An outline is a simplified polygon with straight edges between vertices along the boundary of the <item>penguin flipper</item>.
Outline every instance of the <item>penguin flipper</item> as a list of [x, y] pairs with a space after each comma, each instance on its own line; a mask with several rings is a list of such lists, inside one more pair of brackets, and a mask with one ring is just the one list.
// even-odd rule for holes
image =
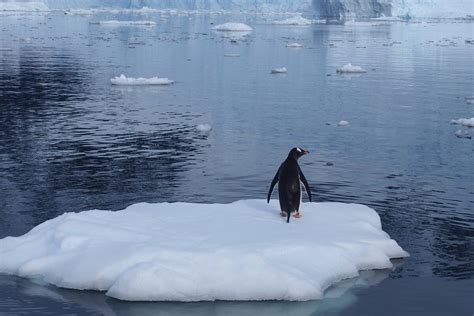
[[310, 188], [308, 183], [306, 179], [299, 166], [298, 167], [300, 179], [304, 186], [310, 202], [312, 202], [312, 200]]
[[279, 179], [280, 167], [274, 177], [271, 183], [271, 186], [270, 186], [267, 198], [267, 203], [269, 203], [271, 195], [273, 191], [274, 187], [278, 181]]

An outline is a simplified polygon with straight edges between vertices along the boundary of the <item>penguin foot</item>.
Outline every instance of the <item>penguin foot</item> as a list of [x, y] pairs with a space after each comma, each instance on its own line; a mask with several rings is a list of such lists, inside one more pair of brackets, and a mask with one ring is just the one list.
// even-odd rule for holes
[[301, 218], [303, 216], [298, 212], [294, 214], [293, 217], [297, 218]]
[[281, 217], [286, 217], [287, 215], [287, 213], [283, 211], [281, 211], [280, 214]]

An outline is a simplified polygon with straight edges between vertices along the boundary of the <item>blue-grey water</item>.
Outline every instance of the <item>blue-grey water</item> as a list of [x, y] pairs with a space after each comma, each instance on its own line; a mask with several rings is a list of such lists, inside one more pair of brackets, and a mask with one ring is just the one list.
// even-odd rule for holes
[[[22, 235], [38, 224], [66, 212], [99, 209], [121, 210], [132, 203], [174, 201], [221, 203], [250, 198], [265, 198], [271, 179], [290, 148], [298, 145], [312, 152], [300, 160], [316, 201], [336, 201], [368, 204], [380, 214], [384, 228], [412, 256], [389, 270], [363, 272], [361, 278], [345, 281], [329, 290], [323, 301], [294, 302], [129, 303], [108, 298], [103, 293], [60, 289], [17, 277], [0, 275], [0, 315], [257, 315], [471, 315], [474, 311], [474, 140], [454, 136], [458, 128], [474, 135], [474, 130], [450, 124], [451, 119], [474, 117], [474, 106], [463, 98], [474, 95], [474, 45], [465, 42], [474, 38], [473, 22], [456, 20], [415, 23], [362, 23], [355, 25], [274, 26], [268, 22], [282, 17], [216, 14], [81, 14], [0, 14], [0, 237]], [[110, 85], [110, 78], [123, 74], [133, 77], [167, 77], [177, 82], [170, 87], [120, 87]], [[244, 22], [254, 27], [253, 33], [236, 37], [211, 31], [212, 24], [232, 21]], [[156, 27], [100, 26], [90, 21], [113, 20], [156, 20]], [[350, 62], [368, 69], [364, 75], [338, 75], [335, 69]], [[207, 134], [196, 131], [196, 124], [209, 123], [213, 130]], [[270, 75], [271, 68], [287, 67], [287, 75]], [[292, 41], [305, 45], [300, 50], [285, 47]], [[337, 127], [339, 120], [349, 121], [349, 127]], [[241, 57], [227, 57], [223, 54], [237, 54]]]

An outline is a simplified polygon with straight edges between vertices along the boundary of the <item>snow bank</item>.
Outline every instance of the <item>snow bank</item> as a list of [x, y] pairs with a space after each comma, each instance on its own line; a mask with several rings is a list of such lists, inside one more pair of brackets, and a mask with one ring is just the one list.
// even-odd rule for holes
[[115, 77], [111, 79], [111, 83], [114, 85], [169, 85], [174, 83], [174, 81], [167, 78], [151, 77], [153, 78], [143, 78], [141, 77], [137, 78], [127, 77], [121, 73], [120, 77]]
[[222, 31], [241, 32], [248, 32], [252, 31], [252, 28], [249, 26], [245, 24], [241, 23], [228, 22], [228, 23], [221, 24], [213, 27], [212, 29], [218, 31]]
[[359, 66], [354, 66], [350, 63], [349, 63], [337, 69], [337, 72], [340, 73], [366, 73], [367, 71]]
[[287, 73], [287, 68], [285, 67], [281, 67], [283, 68], [275, 68], [271, 70], [271, 73], [274, 74], [283, 74]]
[[90, 22], [90, 24], [94, 24], [110, 26], [155, 26], [157, 23], [153, 21], [124, 21], [114, 20], [110, 20], [108, 21], [104, 21]]
[[454, 124], [463, 125], [469, 127], [474, 127], [474, 117], [469, 119], [463, 118], [461, 118], [457, 120], [451, 120], [451, 123]]
[[340, 280], [358, 276], [360, 270], [392, 268], [391, 258], [407, 257], [407, 253], [382, 230], [380, 218], [375, 211], [364, 205], [337, 203], [303, 203], [301, 210], [303, 217], [287, 223], [279, 214], [278, 200], [273, 200], [268, 205], [265, 200], [247, 200], [226, 204], [160, 203], [156, 204], [138, 203], [117, 212], [95, 210], [78, 213], [67, 213], [39, 225], [23, 236], [0, 239], [0, 272], [24, 277], [37, 278], [61, 287], [107, 291], [106, 295], [125, 300], [166, 301], [243, 300], [302, 300], [321, 299], [326, 288]]
[[284, 20], [273, 21], [272, 24], [279, 25], [293, 25], [298, 26], [309, 25], [313, 24], [313, 20], [309, 20], [298, 15]]

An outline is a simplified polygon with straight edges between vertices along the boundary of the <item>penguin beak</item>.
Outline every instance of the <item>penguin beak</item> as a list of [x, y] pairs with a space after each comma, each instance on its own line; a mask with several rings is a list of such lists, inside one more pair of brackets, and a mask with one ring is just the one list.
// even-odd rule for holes
[[309, 154], [310, 152], [306, 150], [302, 150], [304, 151], [302, 152], [305, 156], [305, 154]]

